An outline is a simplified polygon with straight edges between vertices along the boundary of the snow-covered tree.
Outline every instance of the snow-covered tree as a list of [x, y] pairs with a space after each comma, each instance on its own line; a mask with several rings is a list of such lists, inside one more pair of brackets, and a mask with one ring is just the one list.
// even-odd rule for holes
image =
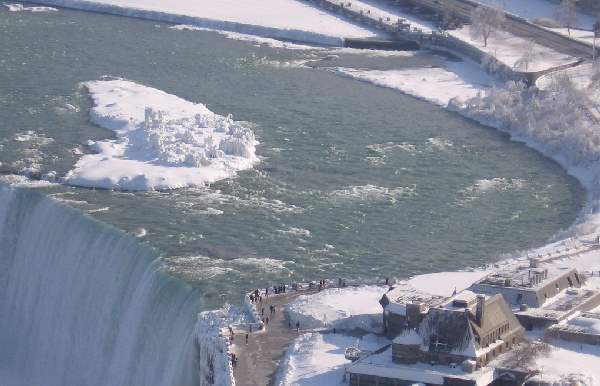
[[529, 66], [533, 64], [538, 59], [539, 53], [536, 46], [535, 42], [533, 40], [529, 40], [525, 49], [522, 56], [514, 63], [514, 68], [517, 70], [526, 72], [529, 70]]
[[502, 28], [505, 21], [505, 14], [503, 8], [498, 5], [491, 6], [481, 5], [474, 9], [471, 15], [471, 21], [472, 23], [470, 31], [472, 39], [482, 38], [484, 42], [484, 46], [487, 47], [487, 43], [489, 38], [494, 31]]
[[592, 66], [591, 79], [590, 86], [595, 89], [598, 89], [600, 85], [600, 65], [598, 62], [594, 62]]
[[566, 27], [570, 37], [570, 28], [577, 26], [577, 15], [576, 4], [575, 0], [561, 0], [560, 4], [556, 11], [555, 17], [558, 22], [561, 26]]

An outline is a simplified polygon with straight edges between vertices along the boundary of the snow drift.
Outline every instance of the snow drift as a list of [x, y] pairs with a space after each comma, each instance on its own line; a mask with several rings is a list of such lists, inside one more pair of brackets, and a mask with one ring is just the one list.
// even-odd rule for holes
[[94, 101], [94, 107], [90, 113], [92, 122], [115, 132], [116, 138], [89, 144], [94, 153], [83, 156], [66, 176], [66, 182], [71, 185], [123, 190], [161, 190], [202, 185], [233, 176], [236, 171], [252, 168], [258, 161], [255, 151], [257, 142], [252, 131], [245, 124], [233, 121], [231, 116], [224, 117], [214, 113], [201, 104], [195, 104], [159, 90], [123, 80], [105, 80], [85, 83]]

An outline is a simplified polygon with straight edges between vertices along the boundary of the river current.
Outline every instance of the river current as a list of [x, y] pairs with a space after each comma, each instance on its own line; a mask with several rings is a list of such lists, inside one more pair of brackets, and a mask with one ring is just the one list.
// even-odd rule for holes
[[113, 133], [89, 123], [90, 99], [79, 83], [108, 76], [125, 78], [206, 105], [217, 113], [250, 122], [260, 144], [256, 152], [262, 159], [256, 167], [208, 187], [160, 192], [116, 192], [55, 185], [37, 189], [117, 228], [141, 235], [141, 241], [156, 249], [166, 263], [168, 273], [199, 289], [205, 309], [219, 307], [226, 302], [237, 303], [245, 290], [271, 283], [335, 277], [369, 280], [386, 277], [404, 278], [419, 273], [475, 267], [490, 263], [505, 253], [538, 245], [573, 222], [586, 197], [578, 183], [553, 162], [500, 133], [438, 107], [391, 90], [339, 76], [327, 68], [337, 66], [384, 69], [436, 65], [442, 58], [429, 54], [380, 56], [359, 52], [312, 49], [290, 50], [234, 40], [210, 31], [180, 31], [165, 24], [118, 17], [62, 10], [49, 13], [1, 12], [0, 17], [0, 171], [4, 174], [29, 174], [38, 179], [53, 170], [60, 179], [87, 150], [86, 141], [110, 138]]

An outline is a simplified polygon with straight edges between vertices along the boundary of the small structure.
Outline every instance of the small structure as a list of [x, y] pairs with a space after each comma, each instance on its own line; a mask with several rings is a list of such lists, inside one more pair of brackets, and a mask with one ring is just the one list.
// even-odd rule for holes
[[600, 345], [600, 309], [599, 312], [588, 312], [578, 313], [573, 317], [560, 323], [554, 325], [547, 329], [545, 333], [545, 337], [552, 338], [561, 339], [574, 342], [595, 345]]
[[445, 298], [443, 297], [420, 292], [415, 289], [399, 286], [385, 293], [379, 301], [383, 308], [383, 320], [384, 332], [388, 337], [392, 338], [398, 335], [407, 329], [413, 329], [417, 327], [428, 312], [431, 307], [436, 307], [442, 304]]

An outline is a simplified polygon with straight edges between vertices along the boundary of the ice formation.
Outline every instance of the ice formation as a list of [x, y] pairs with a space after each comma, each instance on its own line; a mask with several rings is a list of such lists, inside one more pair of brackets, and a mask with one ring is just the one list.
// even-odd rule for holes
[[257, 142], [251, 129], [245, 124], [233, 120], [231, 116], [223, 116], [213, 113], [202, 104], [196, 104], [159, 90], [124, 80], [103, 80], [84, 83], [94, 100], [94, 107], [90, 113], [92, 122], [115, 132], [117, 138], [88, 143], [94, 153], [84, 155], [66, 176], [66, 182], [71, 185], [122, 190], [160, 190], [203, 185], [235, 175], [236, 171], [252, 168], [259, 160], [255, 153]]

